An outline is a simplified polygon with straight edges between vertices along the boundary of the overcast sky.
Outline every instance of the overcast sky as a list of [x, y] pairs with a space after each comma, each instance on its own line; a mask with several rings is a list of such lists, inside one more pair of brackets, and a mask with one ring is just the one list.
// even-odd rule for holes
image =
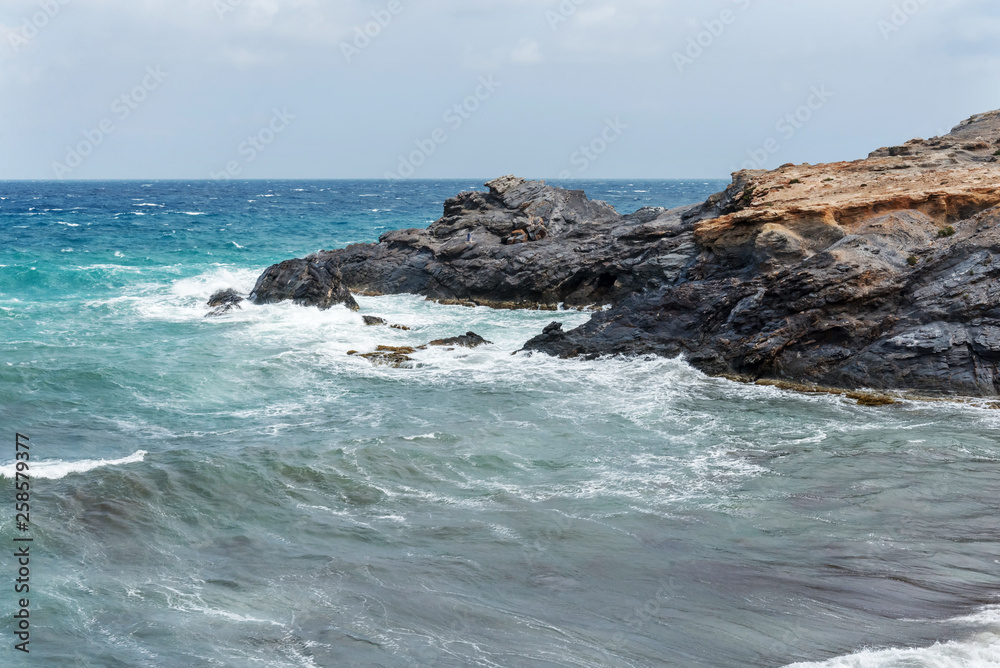
[[417, 178], [486, 178], [509, 173], [538, 178], [725, 178], [739, 167], [860, 158], [878, 147], [942, 133], [972, 114], [1000, 107], [1000, 3], [989, 0], [676, 0], [2, 0], [0, 15], [0, 178], [207, 178], [229, 173], [239, 178], [384, 178], [390, 173]]

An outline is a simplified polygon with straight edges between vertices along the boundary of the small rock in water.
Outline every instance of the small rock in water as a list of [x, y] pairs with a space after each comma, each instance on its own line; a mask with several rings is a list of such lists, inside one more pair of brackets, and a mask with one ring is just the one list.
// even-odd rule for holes
[[482, 337], [470, 331], [464, 335], [450, 338], [431, 341], [428, 345], [439, 346], [461, 346], [470, 348], [474, 348], [481, 345], [492, 344], [492, 342], [486, 340]]
[[212, 294], [207, 301], [207, 305], [213, 309], [204, 317], [212, 317], [221, 315], [226, 313], [234, 308], [241, 309], [240, 303], [245, 299], [233, 289], [220, 290]]
[[[388, 324], [386, 320], [383, 318], [375, 316], [364, 315], [362, 317], [365, 325], [370, 326], [384, 326]], [[409, 331], [410, 327], [397, 324], [392, 324], [388, 327], [398, 330]]]
[[408, 356], [420, 350], [424, 350], [429, 346], [461, 346], [470, 348], [493, 343], [486, 340], [473, 332], [467, 332], [465, 335], [432, 341], [425, 345], [416, 347], [379, 345], [374, 352], [361, 354], [354, 350], [348, 351], [348, 355], [363, 357], [374, 364], [389, 366], [395, 368], [414, 368], [414, 359]]
[[391, 346], [379, 345], [374, 352], [359, 354], [355, 351], [349, 351], [348, 354], [362, 357], [377, 365], [382, 365], [397, 368], [412, 368], [413, 359], [408, 356], [420, 348], [401, 346]]

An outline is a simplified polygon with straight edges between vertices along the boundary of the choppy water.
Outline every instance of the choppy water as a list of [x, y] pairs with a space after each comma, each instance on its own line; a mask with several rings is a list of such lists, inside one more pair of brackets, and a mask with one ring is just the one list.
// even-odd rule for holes
[[[974, 667], [1000, 665], [1000, 481], [999, 412], [951, 404], [912, 404], [866, 409], [839, 397], [804, 396], [705, 377], [677, 359], [571, 361], [509, 354], [556, 317], [572, 327], [588, 316], [439, 306], [410, 295], [359, 299], [364, 311], [413, 328], [409, 331], [364, 327], [358, 314], [273, 304], [206, 320], [204, 301], [218, 287], [248, 288], [270, 262], [376, 237], [387, 229], [426, 225], [439, 215], [444, 198], [479, 182], [47, 183], [0, 183], [0, 464], [4, 483], [0, 578], [12, 577], [14, 430], [32, 437], [32, 662], [47, 666], [684, 666]], [[629, 211], [647, 204], [672, 206], [697, 201], [725, 186], [723, 182], [586, 182], [587, 193]], [[345, 353], [382, 344], [417, 344], [471, 330], [496, 343], [476, 350], [419, 351], [415, 369], [380, 368]], [[13, 593], [4, 585], [1, 664], [13, 666]]]

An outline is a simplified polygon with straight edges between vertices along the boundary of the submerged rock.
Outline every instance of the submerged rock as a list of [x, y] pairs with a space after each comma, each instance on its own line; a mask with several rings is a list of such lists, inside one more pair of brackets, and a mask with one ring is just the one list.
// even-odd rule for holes
[[378, 345], [375, 352], [365, 353], [359, 353], [356, 351], [350, 351], [346, 354], [364, 358], [376, 365], [382, 365], [397, 368], [413, 368], [414, 362], [410, 355], [420, 348], [416, 348], [403, 346], [394, 346]]
[[391, 328], [405, 331], [409, 331], [411, 328], [403, 325], [395, 324], [389, 325], [385, 319], [377, 316], [364, 315], [362, 317], [365, 325], [370, 326], [387, 326]]
[[250, 301], [258, 305], [274, 303], [290, 300], [299, 305], [308, 306], [315, 306], [322, 310], [326, 310], [337, 304], [342, 304], [351, 310], [360, 310], [350, 291], [344, 285], [341, 274], [335, 263], [325, 260], [314, 255], [303, 259], [288, 260], [270, 267], [259, 277], [250, 296]]
[[205, 317], [215, 317], [226, 313], [234, 308], [241, 309], [241, 304], [245, 299], [232, 288], [217, 291], [208, 298], [207, 305], [213, 309], [207, 313]]
[[491, 343], [473, 332], [468, 332], [464, 335], [450, 338], [435, 340], [418, 347], [378, 345], [375, 351], [363, 354], [353, 350], [347, 352], [348, 355], [362, 357], [377, 365], [384, 365], [396, 368], [411, 368], [415, 366], [414, 361], [409, 355], [421, 350], [426, 350], [428, 346], [458, 346], [472, 348]]

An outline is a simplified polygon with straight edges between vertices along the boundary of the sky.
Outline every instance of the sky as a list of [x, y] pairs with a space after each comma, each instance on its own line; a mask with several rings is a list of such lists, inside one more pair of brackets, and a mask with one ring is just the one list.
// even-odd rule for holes
[[857, 159], [882, 146], [942, 134], [970, 115], [1000, 107], [1000, 4], [992, 0], [430, 0], [4, 0], [0, 6], [0, 179], [490, 178], [509, 173], [531, 178], [726, 178], [736, 169]]

